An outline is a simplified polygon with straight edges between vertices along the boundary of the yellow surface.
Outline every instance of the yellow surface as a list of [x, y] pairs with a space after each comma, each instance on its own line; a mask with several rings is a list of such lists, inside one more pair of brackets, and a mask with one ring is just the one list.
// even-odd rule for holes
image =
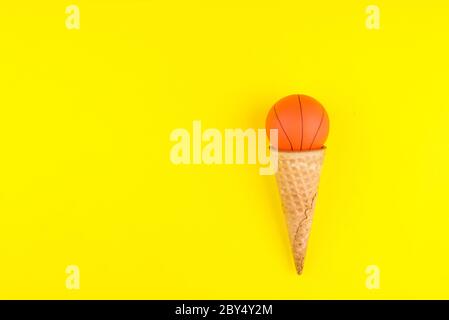
[[[449, 166], [448, 23], [449, 2], [433, 0], [418, 4], [408, 1], [247, 1], [120, 1], [3, 1], [0, 5], [0, 253], [0, 298], [161, 298], [449, 298], [449, 205], [448, 196]], [[204, 128], [262, 128], [268, 108], [280, 97], [294, 92], [310, 94], [325, 104], [332, 124], [304, 275], [296, 276], [274, 177], [259, 176], [257, 165], [175, 166], [169, 161], [169, 133], [176, 128], [191, 128], [193, 120], [201, 120]], [[372, 3], [381, 9], [381, 30], [367, 30], [365, 8]], [[81, 30], [67, 30], [65, 7], [77, 3], [81, 14]], [[81, 290], [68, 290], [65, 286], [67, 265], [79, 265]], [[367, 290], [365, 269], [371, 264], [380, 267], [380, 290]]]

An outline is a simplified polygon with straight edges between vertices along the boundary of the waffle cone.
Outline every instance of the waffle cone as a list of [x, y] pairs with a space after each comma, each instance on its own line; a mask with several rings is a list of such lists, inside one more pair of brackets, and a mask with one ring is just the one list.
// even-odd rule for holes
[[276, 178], [284, 212], [287, 223], [289, 236], [295, 262], [297, 273], [301, 274], [303, 270], [305, 256], [314, 212], [315, 202], [317, 195], [322, 163], [324, 158], [325, 148], [318, 150], [291, 152], [271, 151], [277, 153], [279, 166], [276, 174]]

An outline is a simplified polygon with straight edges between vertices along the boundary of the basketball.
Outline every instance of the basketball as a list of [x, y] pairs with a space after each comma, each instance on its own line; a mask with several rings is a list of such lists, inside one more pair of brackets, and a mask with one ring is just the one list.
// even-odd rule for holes
[[270, 137], [270, 129], [278, 129], [278, 138], [277, 147], [275, 142], [271, 141], [271, 144], [281, 151], [301, 151], [314, 150], [322, 148], [328, 136], [329, 126], [329, 120], [327, 112], [319, 102], [310, 96], [296, 94], [284, 97], [272, 106], [266, 119], [266, 129], [268, 137]]

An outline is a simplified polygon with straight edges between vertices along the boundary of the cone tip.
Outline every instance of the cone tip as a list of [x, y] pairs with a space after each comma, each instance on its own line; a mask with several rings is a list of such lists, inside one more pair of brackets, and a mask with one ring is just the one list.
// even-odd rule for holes
[[295, 261], [295, 263], [296, 271], [298, 275], [302, 275], [303, 271], [303, 261]]

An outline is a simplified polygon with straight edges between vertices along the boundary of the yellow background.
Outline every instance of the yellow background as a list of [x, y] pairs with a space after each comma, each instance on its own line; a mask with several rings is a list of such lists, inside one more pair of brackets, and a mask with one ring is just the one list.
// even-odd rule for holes
[[[448, 197], [449, 165], [448, 24], [449, 2], [432, 0], [419, 4], [408, 1], [151, 1], [3, 1], [0, 5], [0, 298], [122, 298], [126, 299], [269, 298], [449, 298], [449, 203]], [[280, 97], [292, 93], [307, 93], [321, 101], [330, 115], [331, 129], [304, 275], [296, 276], [274, 177], [260, 176], [255, 165], [175, 166], [169, 161], [169, 133], [176, 128], [191, 128], [193, 120], [201, 120], [204, 128], [263, 128], [267, 109]], [[77, 3], [81, 12], [81, 30], [65, 29], [65, 7]], [[377, 31], [365, 28], [366, 6], [376, 4], [381, 9], [381, 29]], [[78, 265], [81, 273], [81, 290], [66, 290], [66, 265]], [[365, 268], [369, 265], [380, 266], [380, 290], [367, 290]]]

